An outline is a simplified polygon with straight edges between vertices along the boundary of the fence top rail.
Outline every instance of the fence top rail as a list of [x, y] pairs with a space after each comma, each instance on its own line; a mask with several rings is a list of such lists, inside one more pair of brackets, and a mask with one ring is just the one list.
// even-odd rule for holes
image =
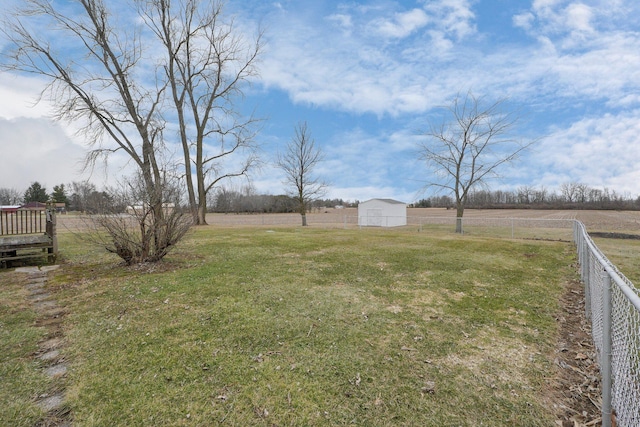
[[0, 236], [24, 235], [46, 233], [46, 224], [49, 219], [49, 215], [45, 209], [20, 209], [9, 211], [0, 211]]
[[629, 280], [617, 270], [617, 268], [610, 262], [593, 241], [587, 232], [583, 223], [576, 220], [576, 223], [581, 234], [589, 249], [603, 269], [609, 275], [612, 280], [629, 300], [634, 307], [636, 311], [640, 312], [640, 297], [637, 293], [637, 290]]
[[455, 220], [460, 218], [464, 221], [501, 221], [505, 222], [512, 221], [521, 221], [552, 222], [565, 222], [571, 224], [578, 220], [571, 218], [546, 218], [524, 217], [478, 217], [470, 216], [466, 217], [446, 216], [429, 216], [407, 215], [407, 218], [431, 219], [444, 220]]

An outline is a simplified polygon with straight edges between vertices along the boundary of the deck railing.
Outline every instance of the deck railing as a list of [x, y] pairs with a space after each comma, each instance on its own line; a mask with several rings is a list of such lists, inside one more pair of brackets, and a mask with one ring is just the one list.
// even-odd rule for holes
[[38, 210], [19, 210], [13, 211], [0, 211], [0, 236], [34, 234], [45, 233], [48, 212], [44, 209]]

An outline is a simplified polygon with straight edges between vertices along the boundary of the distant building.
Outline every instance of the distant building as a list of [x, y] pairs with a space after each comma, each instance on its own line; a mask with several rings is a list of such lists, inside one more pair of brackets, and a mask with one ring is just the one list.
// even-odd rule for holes
[[372, 199], [358, 204], [358, 226], [369, 226], [388, 227], [403, 226], [407, 225], [407, 204], [402, 202], [391, 199]]
[[[126, 213], [133, 216], [142, 216], [146, 214], [148, 209], [151, 209], [146, 205], [131, 205], [126, 207]], [[165, 203], [161, 206], [163, 206], [163, 211], [165, 215], [171, 214], [175, 208], [175, 203]]]
[[0, 205], [0, 212], [16, 213], [15, 212], [21, 207], [18, 205]]
[[29, 202], [20, 206], [20, 209], [31, 210], [44, 210], [48, 207], [46, 203], [36, 202]]

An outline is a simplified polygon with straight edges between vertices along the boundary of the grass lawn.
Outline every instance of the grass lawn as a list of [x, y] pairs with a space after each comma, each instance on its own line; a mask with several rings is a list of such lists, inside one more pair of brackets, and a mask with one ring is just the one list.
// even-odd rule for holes
[[[199, 426], [220, 425], [311, 426], [315, 425], [424, 426], [549, 426], [555, 423], [549, 391], [554, 376], [553, 353], [557, 335], [558, 301], [566, 282], [575, 278], [573, 245], [564, 242], [516, 241], [402, 229], [331, 230], [311, 228], [226, 228], [200, 227], [191, 232], [184, 243], [157, 266], [121, 268], [116, 260], [66, 234], [59, 236], [65, 265], [50, 275], [49, 286], [68, 313], [65, 319], [65, 357], [69, 365], [66, 395], [75, 426]], [[34, 391], [44, 381], [29, 355], [40, 336], [23, 296], [17, 273], [0, 271], [0, 374], [3, 383], [0, 400], [0, 425], [33, 425], [38, 414], [33, 405]]]

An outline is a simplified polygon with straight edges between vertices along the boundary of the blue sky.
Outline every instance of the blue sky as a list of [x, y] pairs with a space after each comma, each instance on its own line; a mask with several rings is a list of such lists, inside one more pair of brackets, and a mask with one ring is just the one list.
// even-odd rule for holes
[[[283, 194], [282, 173], [269, 163], [291, 138], [296, 124], [304, 120], [326, 157], [316, 173], [330, 183], [327, 196], [350, 200], [389, 197], [409, 202], [431, 195], [423, 189], [434, 173], [417, 161], [416, 151], [421, 134], [458, 93], [470, 91], [491, 100], [509, 97], [509, 106], [521, 116], [515, 135], [540, 141], [514, 165], [502, 170], [502, 178], [489, 183], [492, 189], [514, 189], [524, 185], [556, 190], [562, 183], [579, 182], [597, 188], [606, 187], [633, 198], [640, 195], [640, 24], [640, 3], [635, 0], [542, 0], [528, 1], [494, 0], [356, 1], [279, 1], [240, 0], [227, 2], [226, 11], [235, 16], [237, 26], [252, 35], [259, 24], [265, 31], [265, 46], [259, 67], [261, 77], [246, 89], [242, 109], [265, 119], [258, 137], [265, 166], [251, 177], [253, 186], [259, 193]], [[8, 75], [0, 73], [0, 187], [23, 189], [36, 179], [48, 187], [89, 177], [78, 173], [78, 163], [84, 152], [83, 141], [67, 126], [49, 122], [47, 105], [29, 106], [43, 84], [34, 77]], [[99, 168], [90, 178], [98, 184], [111, 183], [127, 172], [122, 159], [114, 158], [106, 174]]]

